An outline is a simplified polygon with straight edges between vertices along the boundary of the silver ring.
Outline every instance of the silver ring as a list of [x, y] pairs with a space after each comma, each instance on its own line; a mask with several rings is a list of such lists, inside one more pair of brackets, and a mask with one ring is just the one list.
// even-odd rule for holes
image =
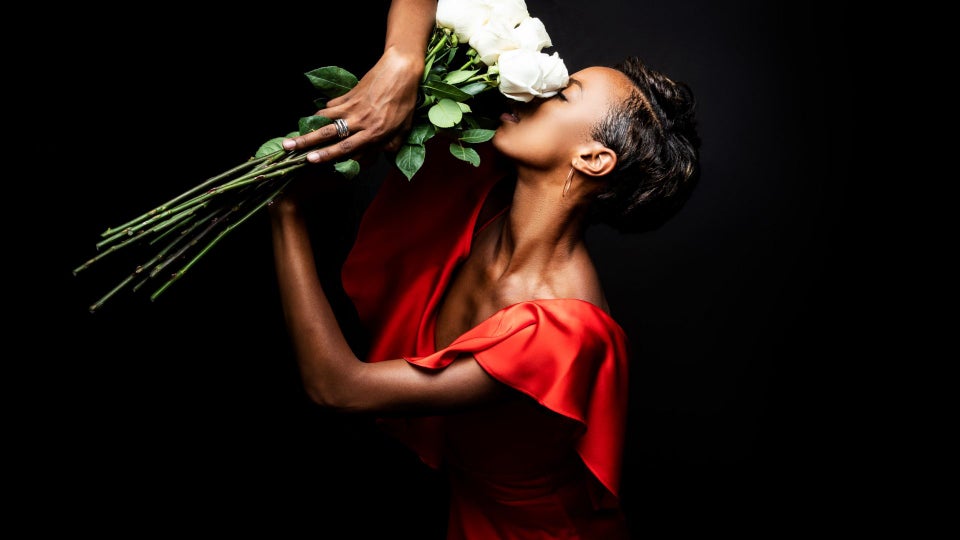
[[345, 138], [349, 135], [349, 131], [347, 123], [343, 118], [339, 118], [334, 120], [334, 124], [336, 128], [337, 132], [337, 136], [341, 139]]

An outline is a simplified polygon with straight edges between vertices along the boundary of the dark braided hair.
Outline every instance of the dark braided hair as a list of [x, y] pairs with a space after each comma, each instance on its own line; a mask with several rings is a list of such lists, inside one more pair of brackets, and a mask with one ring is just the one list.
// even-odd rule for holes
[[613, 66], [631, 79], [637, 89], [628, 99], [613, 108], [596, 126], [591, 136], [617, 153], [618, 159], [617, 167], [609, 174], [607, 183], [592, 203], [590, 218], [592, 222], [604, 222], [622, 232], [638, 232], [656, 229], [677, 212], [688, 198], [699, 179], [699, 138], [694, 117], [695, 101], [691, 90], [685, 83], [673, 81], [661, 73], [648, 67], [638, 57], [630, 57]]

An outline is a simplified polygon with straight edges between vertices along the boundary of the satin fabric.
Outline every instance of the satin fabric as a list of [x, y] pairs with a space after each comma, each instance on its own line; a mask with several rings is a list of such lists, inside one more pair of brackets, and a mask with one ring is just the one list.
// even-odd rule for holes
[[451, 482], [448, 539], [480, 539], [627, 538], [618, 498], [627, 402], [629, 343], [621, 327], [599, 307], [580, 299], [540, 299], [509, 305], [438, 351], [435, 345], [436, 318], [444, 293], [469, 253], [476, 232], [487, 224], [477, 222], [488, 193], [509, 171], [489, 145], [480, 146], [481, 166], [476, 168], [449, 155], [445, 144], [429, 146], [427, 162], [410, 182], [396, 170], [388, 174], [361, 221], [357, 239], [342, 269], [343, 286], [372, 337], [367, 362], [403, 358], [422, 369], [441, 370], [460, 355], [471, 355], [491, 376], [531, 398], [445, 416], [381, 420], [381, 424], [418, 454], [427, 465], [445, 470]]

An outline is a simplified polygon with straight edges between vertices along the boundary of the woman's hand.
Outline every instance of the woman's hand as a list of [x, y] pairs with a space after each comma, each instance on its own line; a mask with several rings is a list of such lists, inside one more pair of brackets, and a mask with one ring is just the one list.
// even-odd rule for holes
[[374, 148], [381, 148], [391, 151], [397, 150], [411, 127], [419, 83], [424, 69], [424, 55], [404, 53], [395, 48], [388, 48], [374, 67], [361, 78], [356, 86], [344, 95], [329, 101], [327, 107], [314, 114], [333, 119], [344, 119], [350, 134], [337, 143], [328, 144], [338, 139], [336, 124], [330, 124], [308, 134], [285, 140], [283, 145], [286, 150], [299, 150], [321, 145], [325, 145], [308, 154], [307, 158], [311, 163], [335, 162], [359, 153], [364, 153]]
[[354, 181], [335, 171], [333, 167], [328, 165], [319, 167], [306, 167], [300, 170], [291, 182], [269, 203], [268, 208], [271, 213], [275, 214], [288, 212], [293, 210], [308, 212], [324, 201], [342, 200], [346, 193], [355, 185]]
[[344, 95], [329, 101], [326, 107], [315, 114], [335, 120], [346, 121], [346, 135], [339, 138], [337, 125], [331, 124], [310, 133], [284, 141], [285, 150], [303, 150], [317, 146], [316, 150], [308, 154], [308, 161], [315, 163], [339, 161], [348, 157], [383, 148], [391, 152], [399, 148], [411, 127], [420, 80], [423, 75], [427, 41], [434, 26], [437, 0], [391, 0], [388, 16], [384, 52], [375, 66], [362, 77], [356, 86]]

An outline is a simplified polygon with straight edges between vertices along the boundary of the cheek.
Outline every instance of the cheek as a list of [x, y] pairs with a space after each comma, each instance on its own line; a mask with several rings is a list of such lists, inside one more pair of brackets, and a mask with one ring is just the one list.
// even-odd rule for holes
[[567, 140], [569, 132], [556, 125], [538, 121], [534, 117], [518, 123], [505, 125], [498, 129], [492, 141], [493, 146], [508, 157], [520, 163], [539, 168], [549, 168], [556, 164], [557, 160], [566, 159], [566, 149], [570, 147], [570, 141]]

